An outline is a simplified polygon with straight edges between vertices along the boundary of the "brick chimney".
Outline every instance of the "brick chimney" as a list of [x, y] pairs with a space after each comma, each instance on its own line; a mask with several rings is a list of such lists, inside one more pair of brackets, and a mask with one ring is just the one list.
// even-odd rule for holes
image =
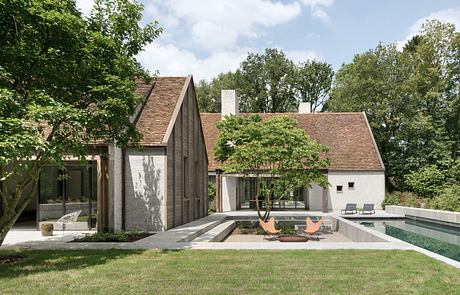
[[302, 102], [299, 104], [298, 113], [304, 114], [307, 113], [311, 113], [311, 103], [309, 102]]
[[223, 117], [229, 115], [239, 115], [239, 100], [236, 94], [236, 90], [221, 90], [221, 116]]

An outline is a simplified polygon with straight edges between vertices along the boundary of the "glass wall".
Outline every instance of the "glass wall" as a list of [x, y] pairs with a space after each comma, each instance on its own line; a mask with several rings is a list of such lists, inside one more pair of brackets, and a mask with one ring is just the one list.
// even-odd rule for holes
[[96, 211], [97, 207], [96, 200], [96, 187], [97, 183], [96, 162], [90, 162], [89, 167], [81, 165], [79, 162], [67, 162], [63, 171], [54, 166], [45, 166], [40, 174], [39, 187], [38, 221], [55, 221], [64, 215], [73, 212], [82, 210], [77, 222], [86, 222], [89, 228], [96, 227]]
[[[306, 210], [306, 192], [303, 187], [302, 187], [290, 192], [286, 192], [282, 195], [273, 195], [272, 200], [272, 208], [275, 210], [284, 210], [289, 209]], [[256, 209], [256, 200], [257, 182], [256, 178], [250, 177], [243, 178], [238, 178], [237, 199], [238, 209]], [[261, 208], [264, 204], [259, 200]]]

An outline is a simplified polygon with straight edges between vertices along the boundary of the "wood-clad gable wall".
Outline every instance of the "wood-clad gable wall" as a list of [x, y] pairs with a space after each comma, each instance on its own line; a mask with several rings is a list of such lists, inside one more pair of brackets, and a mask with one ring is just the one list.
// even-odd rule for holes
[[167, 221], [166, 228], [170, 229], [207, 215], [208, 207], [208, 180], [207, 176], [208, 170], [208, 164], [205, 145], [193, 83], [189, 83], [184, 99], [173, 128], [167, 147], [167, 198], [166, 202], [167, 210]]

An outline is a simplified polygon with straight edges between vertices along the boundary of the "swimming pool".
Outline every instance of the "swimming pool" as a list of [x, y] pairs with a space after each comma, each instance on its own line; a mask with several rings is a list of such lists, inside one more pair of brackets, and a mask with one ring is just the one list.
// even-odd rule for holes
[[460, 261], [460, 224], [441, 223], [430, 220], [411, 217], [407, 217], [404, 219], [365, 219], [353, 220], [354, 222], [409, 243], [455, 260]]

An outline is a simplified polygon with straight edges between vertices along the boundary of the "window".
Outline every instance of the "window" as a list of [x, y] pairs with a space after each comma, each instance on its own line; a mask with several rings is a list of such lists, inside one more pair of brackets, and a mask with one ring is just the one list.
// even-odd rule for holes
[[355, 183], [353, 182], [348, 182], [348, 189], [353, 190], [355, 187]]
[[336, 187], [337, 193], [342, 193], [343, 191], [343, 185], [337, 185]]

